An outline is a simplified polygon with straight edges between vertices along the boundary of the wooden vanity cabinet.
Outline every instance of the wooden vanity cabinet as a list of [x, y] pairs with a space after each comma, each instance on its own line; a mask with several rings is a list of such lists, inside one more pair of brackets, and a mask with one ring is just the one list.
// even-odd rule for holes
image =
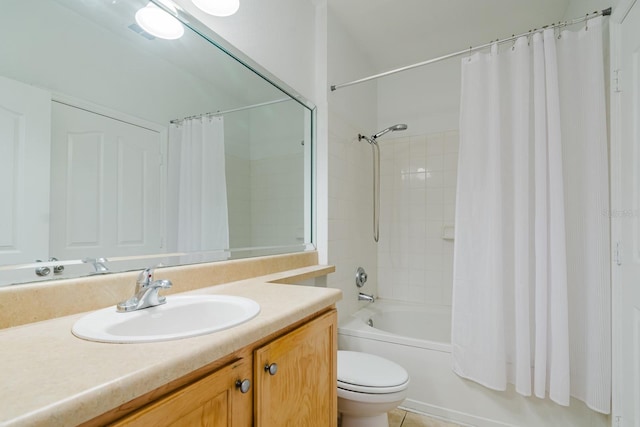
[[[241, 352], [238, 360], [139, 409], [112, 424], [114, 426], [154, 426], [261, 427], [307, 426], [312, 427], [337, 427], [337, 313], [334, 308], [296, 328], [266, 343], [262, 342]], [[242, 393], [237, 382], [247, 379], [252, 383], [247, 393]]]
[[334, 310], [318, 318], [254, 351], [255, 413], [255, 427], [309, 426], [328, 427], [337, 425], [337, 374], [336, 311]]
[[253, 416], [253, 386], [243, 393], [240, 388], [243, 380], [251, 380], [253, 366], [251, 356], [230, 364], [221, 369], [150, 404], [114, 423], [113, 426], [138, 426], [142, 427], [155, 426], [189, 427], [196, 426], [219, 427], [251, 427]]

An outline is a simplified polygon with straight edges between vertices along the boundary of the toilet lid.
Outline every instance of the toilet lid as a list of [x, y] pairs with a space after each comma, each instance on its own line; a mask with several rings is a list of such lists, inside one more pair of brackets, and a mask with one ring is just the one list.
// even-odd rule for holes
[[338, 351], [338, 368], [337, 373], [338, 383], [338, 387], [348, 390], [369, 393], [390, 393], [400, 391], [406, 388], [409, 380], [409, 376], [406, 370], [397, 364], [381, 357], [367, 353], [348, 351]]

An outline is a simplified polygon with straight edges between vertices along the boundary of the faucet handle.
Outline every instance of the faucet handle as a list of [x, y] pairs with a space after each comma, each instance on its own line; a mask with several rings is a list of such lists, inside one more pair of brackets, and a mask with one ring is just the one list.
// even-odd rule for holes
[[138, 284], [141, 288], [145, 288], [149, 286], [153, 281], [153, 268], [149, 267], [150, 268], [145, 268], [139, 275], [137, 281], [137, 286]]

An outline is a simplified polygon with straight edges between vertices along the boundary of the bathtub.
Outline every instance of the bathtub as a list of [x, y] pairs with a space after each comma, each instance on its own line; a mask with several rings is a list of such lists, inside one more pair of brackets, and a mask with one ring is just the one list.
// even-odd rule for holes
[[351, 315], [338, 326], [338, 345], [340, 349], [365, 352], [382, 356], [403, 366], [409, 373], [411, 380], [407, 398], [400, 407], [408, 410], [426, 414], [461, 424], [482, 427], [511, 426], [581, 426], [600, 427], [611, 425], [609, 417], [592, 411], [579, 401], [572, 399], [569, 407], [562, 407], [548, 400], [521, 396], [510, 387], [504, 392], [493, 391], [458, 376], [451, 371], [451, 345], [450, 341], [451, 313], [449, 306], [423, 305], [380, 299]]

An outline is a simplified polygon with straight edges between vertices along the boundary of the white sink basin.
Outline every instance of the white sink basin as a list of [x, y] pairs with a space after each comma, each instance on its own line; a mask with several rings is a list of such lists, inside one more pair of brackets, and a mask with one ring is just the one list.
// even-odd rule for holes
[[117, 312], [115, 306], [93, 312], [79, 319], [72, 327], [73, 334], [80, 338], [92, 341], [112, 343], [139, 343], [165, 341], [207, 334], [236, 326], [249, 320], [257, 315], [260, 310], [259, 304], [249, 298], [221, 295], [191, 295], [189, 296], [168, 296], [165, 304], [131, 312]]

